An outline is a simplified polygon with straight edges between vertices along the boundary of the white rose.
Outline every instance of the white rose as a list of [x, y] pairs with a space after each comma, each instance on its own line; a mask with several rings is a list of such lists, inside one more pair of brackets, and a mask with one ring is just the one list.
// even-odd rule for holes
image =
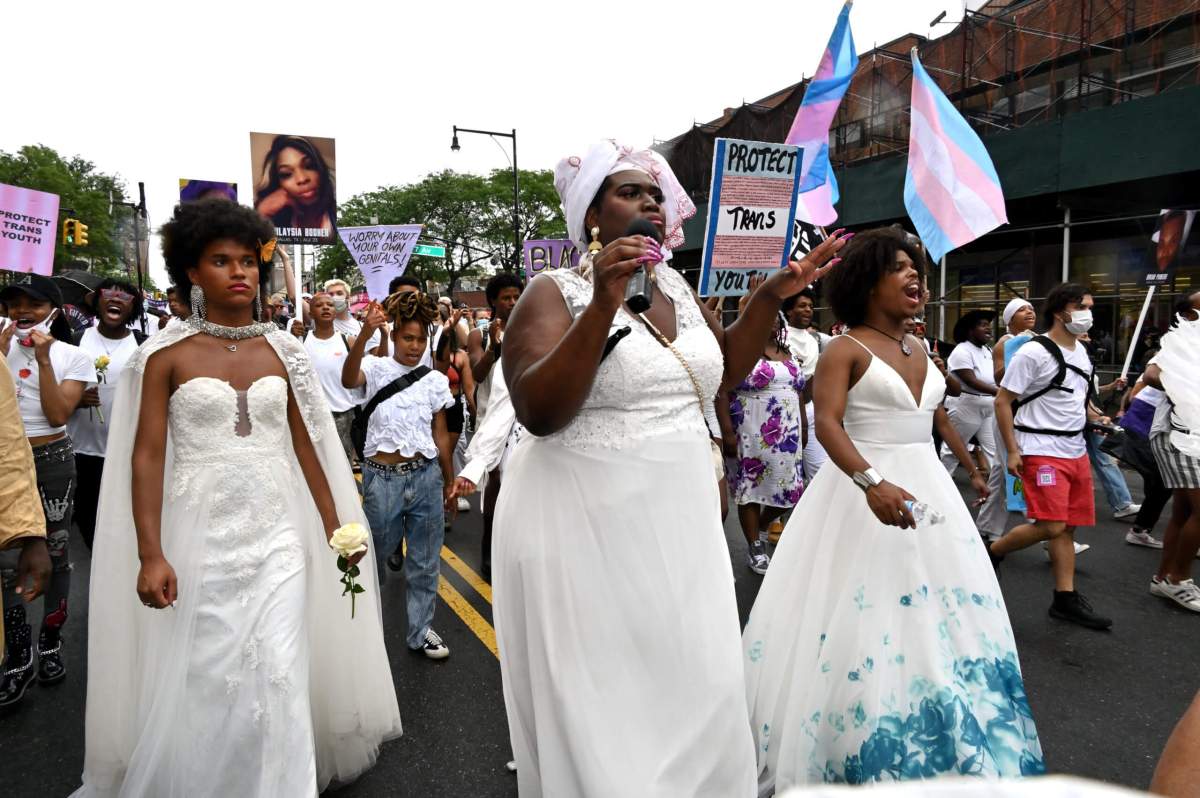
[[347, 558], [366, 550], [366, 543], [368, 539], [368, 532], [360, 523], [349, 523], [338, 528], [333, 534], [329, 541], [329, 546], [341, 556]]

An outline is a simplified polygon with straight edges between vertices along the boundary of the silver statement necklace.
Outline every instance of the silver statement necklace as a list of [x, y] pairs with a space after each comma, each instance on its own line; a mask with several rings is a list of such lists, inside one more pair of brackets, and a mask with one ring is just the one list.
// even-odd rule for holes
[[[259, 322], [244, 326], [234, 327], [216, 324], [206, 319], [198, 319], [194, 313], [186, 322], [198, 331], [214, 337], [238, 341], [260, 336], [262, 336], [279, 328], [272, 322]], [[237, 352], [237, 343], [224, 345], [224, 348], [231, 352]]]

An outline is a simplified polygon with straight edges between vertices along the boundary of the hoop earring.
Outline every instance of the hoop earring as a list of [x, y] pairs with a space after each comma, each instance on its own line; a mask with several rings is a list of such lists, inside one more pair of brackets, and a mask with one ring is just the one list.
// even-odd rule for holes
[[190, 298], [192, 315], [198, 319], [202, 320], [206, 318], [205, 313], [206, 309], [205, 296], [202, 288], [196, 284], [191, 285]]

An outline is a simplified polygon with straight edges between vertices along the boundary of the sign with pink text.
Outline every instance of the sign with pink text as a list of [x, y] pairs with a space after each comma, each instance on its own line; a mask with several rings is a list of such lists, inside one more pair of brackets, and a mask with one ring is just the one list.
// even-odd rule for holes
[[800, 184], [803, 147], [782, 144], [718, 138], [715, 143], [707, 225], [704, 243], [699, 293], [705, 297], [746, 294], [752, 277], [767, 274], [787, 265], [791, 248]]
[[0, 184], [0, 269], [48, 276], [52, 274], [58, 221], [59, 195], [4, 184]]
[[542, 239], [538, 240], [526, 240], [523, 245], [524, 264], [527, 281], [544, 271], [577, 267], [580, 260], [580, 252], [574, 242], [566, 239]]

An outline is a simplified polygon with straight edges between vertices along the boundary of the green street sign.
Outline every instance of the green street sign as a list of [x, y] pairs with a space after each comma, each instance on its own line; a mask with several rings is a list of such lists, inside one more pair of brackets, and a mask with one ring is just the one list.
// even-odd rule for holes
[[444, 246], [438, 245], [418, 244], [414, 247], [413, 254], [434, 257], [445, 257], [446, 249]]

